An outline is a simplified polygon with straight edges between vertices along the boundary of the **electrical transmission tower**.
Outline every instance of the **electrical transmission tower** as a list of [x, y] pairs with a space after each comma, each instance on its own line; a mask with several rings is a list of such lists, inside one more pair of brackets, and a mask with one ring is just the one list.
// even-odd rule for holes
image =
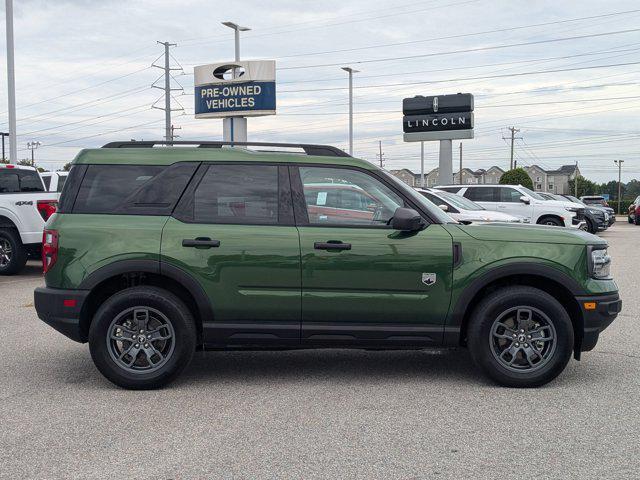
[[[164, 89], [164, 93], [151, 107], [165, 111], [165, 139], [169, 142], [173, 141], [173, 128], [171, 118], [171, 111], [180, 111], [184, 112], [184, 109], [180, 102], [173, 97], [172, 92], [177, 91], [184, 92], [184, 89], [172, 74], [171, 71], [177, 71], [184, 72], [182, 67], [173, 56], [171, 56], [169, 51], [171, 46], [176, 46], [176, 44], [167, 42], [156, 42], [164, 46], [164, 53], [153, 62], [152, 66], [164, 70], [164, 73], [152, 84], [152, 88]], [[157, 65], [156, 62], [164, 55], [164, 65]], [[172, 98], [179, 106], [179, 108], [171, 108], [171, 102]], [[178, 67], [172, 67], [170, 59], [174, 60]], [[156, 105], [164, 98], [164, 107]], [[172, 88], [172, 80], [177, 84], [179, 88]], [[157, 84], [163, 79], [164, 85]]]
[[[520, 130], [515, 128], [516, 127], [508, 127], [511, 133], [510, 140], [510, 170], [514, 168], [514, 139], [518, 139], [522, 140], [522, 137], [515, 137], [516, 132], [517, 133], [521, 131]], [[504, 141], [509, 139], [509, 138], [502, 137]]]

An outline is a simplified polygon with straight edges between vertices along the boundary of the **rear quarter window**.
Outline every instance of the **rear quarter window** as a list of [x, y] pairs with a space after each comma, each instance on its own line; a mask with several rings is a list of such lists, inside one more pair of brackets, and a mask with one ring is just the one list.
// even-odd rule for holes
[[149, 215], [169, 215], [197, 167], [197, 164], [185, 162], [169, 166], [147, 165], [89, 165], [80, 186], [73, 208], [74, 213]]

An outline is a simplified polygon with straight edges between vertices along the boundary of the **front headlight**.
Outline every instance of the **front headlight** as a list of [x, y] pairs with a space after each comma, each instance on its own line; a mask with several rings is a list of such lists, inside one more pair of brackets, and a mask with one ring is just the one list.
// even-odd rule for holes
[[607, 248], [598, 246], [588, 246], [589, 260], [589, 269], [591, 277], [598, 279], [606, 279], [610, 278], [610, 272], [611, 258], [608, 254]]
[[579, 208], [577, 207], [565, 207], [565, 210], [571, 212], [578, 212], [579, 210]]

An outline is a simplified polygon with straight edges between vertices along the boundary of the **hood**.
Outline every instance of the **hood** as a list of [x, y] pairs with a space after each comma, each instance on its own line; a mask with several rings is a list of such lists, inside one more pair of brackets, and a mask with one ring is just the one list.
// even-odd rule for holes
[[532, 243], [542, 243], [565, 244], [579, 245], [596, 244], [606, 244], [606, 241], [596, 236], [581, 230], [562, 227], [553, 227], [545, 225], [517, 224], [497, 223], [479, 223], [467, 225], [457, 225], [461, 230], [475, 239], [483, 241], [506, 241]]

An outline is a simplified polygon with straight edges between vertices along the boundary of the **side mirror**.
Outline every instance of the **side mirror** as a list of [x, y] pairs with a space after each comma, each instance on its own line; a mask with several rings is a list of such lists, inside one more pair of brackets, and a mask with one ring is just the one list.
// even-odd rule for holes
[[447, 212], [449, 210], [448, 205], [442, 204], [437, 206], [439, 207], [439, 208], [445, 212]]
[[391, 220], [392, 229], [404, 231], [411, 231], [411, 232], [420, 230], [423, 226], [423, 222], [422, 218], [418, 212], [409, 208], [400, 207], [395, 210], [394, 215]]
[[520, 202], [525, 203], [523, 204], [529, 205], [530, 203], [530, 199], [524, 195], [520, 197]]

